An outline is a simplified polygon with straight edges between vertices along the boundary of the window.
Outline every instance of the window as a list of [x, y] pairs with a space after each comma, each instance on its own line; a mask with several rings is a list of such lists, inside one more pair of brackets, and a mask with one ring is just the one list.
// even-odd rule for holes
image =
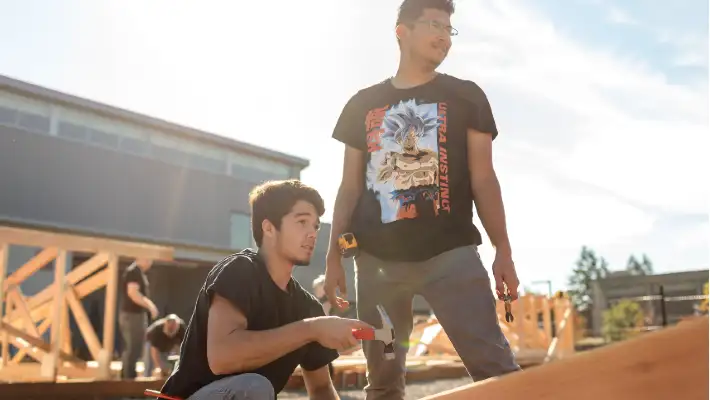
[[230, 174], [235, 177], [251, 181], [258, 182], [271, 179], [288, 179], [291, 174], [290, 168], [285, 164], [256, 157], [244, 154], [230, 153]]
[[49, 134], [50, 122], [50, 108], [49, 104], [26, 97], [13, 94], [9, 92], [0, 91], [0, 123], [10, 126], [15, 126], [33, 132]]
[[251, 219], [248, 214], [238, 213], [232, 213], [230, 221], [230, 247], [235, 250], [241, 250], [246, 248], [255, 247], [253, 241], [251, 230]]

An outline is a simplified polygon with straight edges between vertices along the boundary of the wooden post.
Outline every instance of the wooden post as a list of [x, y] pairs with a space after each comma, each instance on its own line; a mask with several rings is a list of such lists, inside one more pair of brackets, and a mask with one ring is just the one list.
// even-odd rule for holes
[[575, 333], [575, 311], [572, 303], [570, 299], [565, 299], [566, 310], [569, 310], [569, 313], [565, 331], [563, 332], [565, 345], [564, 350], [567, 356], [571, 355], [575, 353], [575, 340], [576, 342]]
[[[6, 276], [9, 252], [9, 245], [6, 243], [0, 243], [0, 323], [4, 317], [3, 311], [6, 305], [5, 298], [5, 291], [3, 290]], [[2, 337], [2, 350], [1, 348], [2, 354], [0, 357], [0, 369], [7, 365], [10, 363], [8, 335], [4, 332], [0, 334]]]
[[51, 338], [50, 344], [51, 348], [51, 352], [44, 355], [41, 367], [41, 376], [56, 381], [57, 371], [60, 365], [60, 354], [62, 346], [63, 314], [63, 310], [65, 306], [64, 293], [66, 284], [65, 280], [67, 264], [67, 250], [60, 249], [57, 257], [55, 261], [54, 287], [55, 289], [52, 307]]
[[113, 253], [110, 256], [107, 268], [108, 272], [108, 278], [106, 284], [103, 336], [103, 348], [100, 353], [101, 355], [99, 362], [99, 377], [102, 379], [111, 379], [111, 371], [110, 366], [113, 358], [115, 335], [115, 323], [117, 307], [118, 275], [119, 260], [117, 254]]
[[543, 328], [545, 332], [546, 336], [546, 345], [548, 348], [551, 343], [553, 338], [552, 333], [552, 328], [551, 311], [550, 302], [553, 301], [551, 298], [543, 298]]
[[[513, 311], [515, 319], [513, 323], [515, 333], [518, 337], [518, 344], [519, 350], [527, 349], [527, 341], [528, 339], [525, 330], [526, 320], [526, 316], [529, 308], [526, 302], [525, 295], [524, 297], [517, 299], [519, 300], [513, 303]], [[517, 304], [517, 310], [515, 309]]]

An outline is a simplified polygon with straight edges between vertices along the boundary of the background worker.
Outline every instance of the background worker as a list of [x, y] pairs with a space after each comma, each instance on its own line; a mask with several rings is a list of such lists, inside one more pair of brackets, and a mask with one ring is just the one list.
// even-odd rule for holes
[[119, 314], [119, 325], [124, 344], [122, 359], [122, 369], [121, 378], [126, 379], [134, 379], [136, 375], [136, 363], [140, 358], [144, 349], [146, 330], [148, 326], [147, 312], [152, 320], [158, 317], [158, 309], [149, 297], [149, 283], [146, 273], [152, 266], [152, 260], [138, 259], [127, 268], [122, 276], [121, 289], [121, 302]]
[[150, 325], [146, 333], [146, 338], [150, 348], [150, 361], [148, 369], [161, 377], [166, 377], [171, 373], [172, 369], [168, 358], [174, 350], [178, 349], [183, 339], [185, 332], [185, 322], [175, 314], [171, 314], [163, 318], [157, 320]]

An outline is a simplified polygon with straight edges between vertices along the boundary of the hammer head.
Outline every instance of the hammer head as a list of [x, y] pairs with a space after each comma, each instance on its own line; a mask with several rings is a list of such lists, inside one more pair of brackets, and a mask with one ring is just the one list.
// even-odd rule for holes
[[389, 317], [381, 305], [377, 305], [376, 307], [380, 315], [383, 328], [375, 330], [375, 339], [383, 342], [385, 346], [384, 353], [384, 359], [391, 360], [395, 358], [394, 342], [395, 340], [395, 331], [392, 323]]

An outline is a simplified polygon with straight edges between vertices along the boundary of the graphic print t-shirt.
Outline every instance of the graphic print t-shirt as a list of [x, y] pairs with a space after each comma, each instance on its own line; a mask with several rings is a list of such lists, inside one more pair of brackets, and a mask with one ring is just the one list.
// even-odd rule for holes
[[475, 83], [439, 73], [434, 79], [422, 85], [406, 89], [397, 89], [388, 80], [360, 91], [348, 101], [337, 123], [333, 134], [334, 138], [365, 153], [365, 190], [358, 203], [351, 220], [351, 229], [363, 250], [381, 259], [396, 261], [421, 261], [458, 247], [481, 243], [480, 233], [473, 223], [473, 202], [467, 158], [467, 132], [469, 128], [496, 137], [498, 132], [488, 101], [482, 89]]

